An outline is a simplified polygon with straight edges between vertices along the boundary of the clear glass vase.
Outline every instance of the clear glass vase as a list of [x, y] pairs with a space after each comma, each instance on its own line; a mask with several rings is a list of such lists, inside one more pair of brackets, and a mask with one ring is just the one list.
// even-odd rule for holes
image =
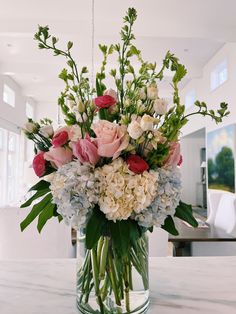
[[149, 288], [148, 265], [148, 238], [145, 232], [131, 247], [125, 256], [120, 256], [116, 252], [114, 248], [112, 239], [105, 236], [100, 238], [95, 248], [91, 250], [86, 250], [85, 245], [85, 235], [81, 231], [78, 237], [78, 248], [77, 252], [78, 260], [77, 283], [77, 306], [80, 313], [89, 314], [89, 313], [116, 314], [133, 313], [137, 314], [146, 313], [149, 305]]

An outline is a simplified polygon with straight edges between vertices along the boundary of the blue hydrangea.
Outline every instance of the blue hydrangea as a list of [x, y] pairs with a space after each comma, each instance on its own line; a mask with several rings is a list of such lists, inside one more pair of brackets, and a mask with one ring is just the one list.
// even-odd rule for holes
[[133, 218], [138, 221], [139, 224], [145, 227], [150, 227], [154, 226], [159, 227], [163, 224], [165, 220], [168, 215], [172, 216], [175, 214], [175, 210], [178, 205], [180, 200], [181, 190], [181, 181], [180, 172], [178, 168], [169, 168], [167, 169], [163, 168], [159, 168], [157, 171], [159, 175], [158, 182], [157, 194], [153, 202], [139, 214], [134, 216]]
[[83, 227], [85, 225], [93, 207], [98, 201], [98, 195], [97, 182], [94, 176], [94, 171], [93, 167], [87, 164], [82, 164], [78, 161], [73, 161], [59, 168], [52, 178], [50, 188], [52, 192], [53, 197], [53, 201], [57, 206], [57, 212], [61, 214], [66, 224], [70, 224], [75, 228]]

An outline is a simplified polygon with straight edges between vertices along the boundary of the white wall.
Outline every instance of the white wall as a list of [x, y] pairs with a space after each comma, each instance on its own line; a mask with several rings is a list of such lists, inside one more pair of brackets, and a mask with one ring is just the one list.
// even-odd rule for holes
[[[8, 124], [8, 128], [10, 128], [9, 123], [16, 127], [22, 127], [25, 123], [27, 119], [25, 106], [27, 101], [30, 104], [34, 107], [35, 115], [37, 114], [37, 109], [36, 111], [37, 106], [35, 101], [32, 99], [25, 96], [21, 88], [14, 80], [7, 76], [0, 75], [0, 96], [1, 94], [0, 101], [0, 126], [5, 127], [7, 123]], [[11, 107], [11, 106], [5, 103], [4, 103], [2, 95], [3, 95], [3, 86], [5, 82], [9, 87], [15, 91], [15, 107]]]
[[183, 157], [183, 162], [181, 166], [182, 186], [182, 200], [187, 203], [194, 205], [201, 205], [203, 196], [202, 192], [201, 177], [201, 169], [200, 167], [201, 163], [200, 152], [201, 148], [205, 147], [205, 138], [203, 137], [196, 138], [192, 137], [183, 137], [181, 140], [181, 153]]
[[[193, 89], [196, 91], [196, 98], [207, 103], [210, 109], [218, 109], [220, 102], [226, 101], [229, 104], [230, 116], [224, 119], [223, 123], [218, 125], [221, 126], [236, 122], [236, 95], [235, 91], [236, 83], [236, 43], [227, 43], [221, 48], [205, 66], [203, 69], [203, 73], [202, 77], [192, 80], [183, 88], [180, 94], [183, 101], [185, 101], [185, 97], [188, 92]], [[228, 66], [228, 80], [223, 84], [213, 91], [211, 91], [210, 85], [210, 81], [211, 71], [220, 63], [226, 59], [227, 60]], [[190, 118], [191, 122], [186, 125], [183, 129], [183, 136], [191, 133], [202, 128], [202, 127], [206, 127], [206, 132], [217, 128], [218, 127], [210, 118], [204, 118], [201, 116], [194, 116]], [[192, 108], [188, 111], [191, 112]]]

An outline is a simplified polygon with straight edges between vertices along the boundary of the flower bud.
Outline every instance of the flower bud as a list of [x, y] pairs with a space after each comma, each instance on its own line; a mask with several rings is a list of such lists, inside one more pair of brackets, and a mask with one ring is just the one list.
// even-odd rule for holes
[[145, 89], [146, 88], [142, 87], [139, 92], [139, 96], [141, 100], [145, 100], [146, 98], [146, 94]]
[[150, 84], [147, 88], [147, 95], [148, 99], [153, 100], [155, 100], [158, 96], [158, 89], [156, 83], [154, 83]]
[[82, 101], [79, 101], [78, 105], [78, 109], [79, 113], [83, 113], [85, 109], [85, 106]]

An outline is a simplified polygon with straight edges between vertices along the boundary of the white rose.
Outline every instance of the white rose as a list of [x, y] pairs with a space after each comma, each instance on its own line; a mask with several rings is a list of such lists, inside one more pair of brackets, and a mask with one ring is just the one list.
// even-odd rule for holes
[[104, 93], [104, 95], [108, 95], [112, 97], [117, 101], [118, 100], [116, 91], [110, 88], [111, 89], [106, 90]]
[[141, 118], [140, 125], [143, 131], [153, 130], [154, 123], [155, 119], [149, 115], [146, 114]]
[[52, 125], [46, 125], [42, 127], [41, 127], [39, 131], [40, 134], [46, 138], [48, 138], [52, 136], [53, 136], [54, 132]]
[[166, 114], [168, 105], [167, 101], [163, 99], [156, 99], [154, 102], [153, 108], [156, 113], [160, 115], [162, 115]]
[[158, 89], [155, 83], [151, 84], [147, 87], [147, 95], [148, 99], [153, 100], [155, 100], [158, 96]]
[[135, 140], [139, 138], [143, 133], [143, 131], [140, 125], [137, 121], [133, 120], [128, 126], [127, 130], [131, 138], [135, 139]]
[[146, 99], [146, 95], [145, 88], [144, 87], [140, 89], [139, 94], [140, 99], [145, 100]]
[[25, 131], [27, 131], [29, 133], [34, 133], [37, 129], [37, 125], [35, 123], [31, 122], [27, 122], [24, 127]]

